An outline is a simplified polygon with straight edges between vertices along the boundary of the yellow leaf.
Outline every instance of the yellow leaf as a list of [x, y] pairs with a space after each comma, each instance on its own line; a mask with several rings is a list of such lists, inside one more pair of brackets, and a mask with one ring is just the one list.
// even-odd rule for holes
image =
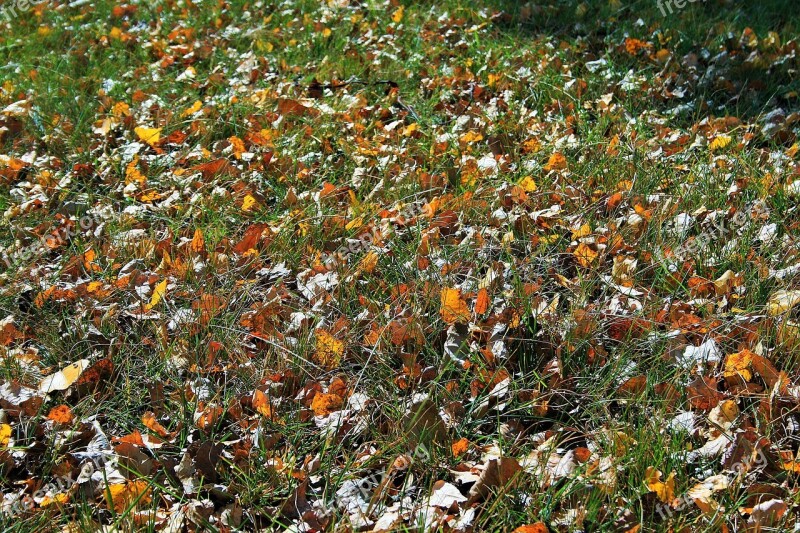
[[413, 123], [406, 126], [403, 130], [402, 135], [407, 137], [416, 131], [418, 131], [419, 127], [417, 123]]
[[345, 230], [350, 230], [361, 227], [363, 225], [363, 221], [362, 217], [357, 217], [350, 221], [345, 225]]
[[42, 500], [39, 505], [41, 508], [45, 508], [54, 505], [57, 507], [66, 503], [69, 501], [69, 493], [60, 493], [53, 496], [54, 497], [45, 496]]
[[749, 369], [752, 363], [754, 354], [749, 349], [744, 349], [739, 352], [734, 353], [727, 356], [725, 363], [724, 377], [733, 377], [740, 376], [746, 381], [750, 381], [752, 378], [752, 373]]
[[591, 247], [584, 243], [580, 243], [573, 253], [577, 261], [581, 266], [585, 268], [589, 268], [599, 255], [599, 253], [591, 248]]
[[460, 136], [459, 140], [463, 143], [470, 143], [477, 142], [483, 140], [483, 135], [479, 132], [469, 131]]
[[344, 343], [340, 340], [336, 338], [327, 331], [323, 329], [316, 329], [316, 351], [314, 357], [317, 363], [329, 370], [338, 367], [342, 356], [344, 352]]
[[244, 197], [242, 204], [242, 211], [247, 212], [251, 211], [255, 207], [258, 205], [258, 201], [251, 195], [249, 194]]
[[158, 283], [155, 288], [150, 302], [146, 307], [148, 311], [154, 308], [161, 300], [166, 294], [167, 288], [167, 279], [165, 279]]
[[533, 153], [538, 152], [541, 148], [541, 143], [538, 138], [534, 137], [526, 140], [522, 144], [522, 151], [525, 153]]
[[181, 117], [185, 117], [193, 114], [200, 110], [202, 107], [202, 102], [199, 100], [197, 100], [188, 108], [182, 112]]
[[663, 483], [661, 480], [662, 472], [652, 467], [648, 467], [646, 471], [646, 481], [648, 488], [651, 492], [655, 492], [660, 501], [666, 503], [672, 502], [675, 497], [674, 491], [675, 487], [675, 472], [670, 473], [666, 480]]
[[140, 140], [149, 144], [152, 146], [160, 141], [161, 128], [136, 127], [134, 130]]
[[588, 224], [583, 224], [580, 228], [572, 232], [572, 239], [574, 240], [591, 235], [591, 226]]
[[106, 501], [109, 508], [113, 508], [115, 512], [119, 513], [123, 512], [132, 505], [136, 505], [145, 506], [151, 502], [150, 489], [147, 482], [142, 480], [135, 480], [124, 483], [108, 485], [106, 489]]
[[160, 199], [163, 196], [159, 192], [155, 191], [151, 191], [141, 194], [138, 198], [141, 202], [150, 203]]
[[131, 162], [127, 165], [125, 175], [125, 181], [126, 185], [136, 183], [143, 186], [146, 182], [146, 177], [139, 171], [137, 167], [139, 160], [138, 156], [135, 156]]
[[732, 137], [727, 135], [719, 135], [710, 143], [709, 148], [712, 152], [727, 147], [732, 141]]
[[246, 150], [244, 143], [241, 138], [234, 136], [228, 137], [228, 141], [231, 145], [234, 156], [237, 159], [241, 159], [242, 155]]
[[85, 359], [81, 359], [65, 367], [59, 371], [44, 378], [40, 384], [39, 390], [46, 393], [59, 390], [65, 390], [75, 382], [89, 365], [89, 360]]
[[359, 269], [364, 272], [368, 273], [372, 273], [376, 267], [379, 257], [375, 251], [371, 250], [362, 258], [359, 264]]
[[531, 176], [525, 176], [520, 180], [519, 185], [524, 191], [528, 193], [533, 192], [537, 189], [537, 185]]
[[441, 302], [440, 313], [444, 321], [450, 324], [458, 322], [468, 322], [471, 317], [469, 309], [459, 289], [451, 288], [442, 288], [440, 298]]
[[122, 32], [120, 28], [116, 27], [112, 27], [111, 31], [109, 32], [109, 36], [111, 39], [120, 40], [122, 36]]
[[112, 108], [112, 113], [114, 117], [120, 118], [126, 116], [130, 116], [131, 114], [128, 104], [121, 102], [116, 102]]
[[769, 299], [767, 305], [768, 314], [774, 316], [782, 314], [790, 310], [800, 302], [800, 290], [779, 290], [772, 294]]
[[10, 439], [12, 432], [12, 427], [8, 424], [0, 424], [0, 446], [6, 447], [10, 441]]
[[402, 21], [404, 14], [404, 6], [401, 6], [393, 13], [392, 18], [393, 22], [398, 23]]

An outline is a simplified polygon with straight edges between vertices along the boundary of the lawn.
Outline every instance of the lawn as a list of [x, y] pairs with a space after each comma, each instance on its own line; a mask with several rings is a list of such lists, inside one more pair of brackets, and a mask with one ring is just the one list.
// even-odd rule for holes
[[796, 205], [800, 192], [800, 16], [790, 0], [481, 1], [257, 0], [49, 1], [0, 3], [0, 526], [5, 531], [550, 531], [785, 531], [800, 528], [800, 217]]

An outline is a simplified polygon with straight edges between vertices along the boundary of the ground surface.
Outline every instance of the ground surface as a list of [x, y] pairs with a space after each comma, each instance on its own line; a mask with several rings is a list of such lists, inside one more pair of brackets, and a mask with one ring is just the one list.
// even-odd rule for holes
[[794, 529], [798, 507], [800, 373], [798, 218], [798, 21], [791, 1], [685, 3], [684, 8], [649, 1], [569, 2], [185, 1], [44, 3], [0, 17], [0, 247], [0, 468], [4, 530], [221, 530], [690, 531]]

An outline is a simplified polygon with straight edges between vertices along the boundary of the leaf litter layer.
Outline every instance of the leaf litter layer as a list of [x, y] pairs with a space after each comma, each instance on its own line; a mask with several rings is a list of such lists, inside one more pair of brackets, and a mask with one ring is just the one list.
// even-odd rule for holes
[[797, 198], [800, 194], [797, 23], [782, 1], [693, 3], [663, 18], [658, 3], [368, 2], [333, 0], [325, 2], [46, 2], [2, 20], [0, 84], [0, 247], [0, 480], [4, 528], [22, 530], [519, 531], [754, 531], [795, 528], [797, 507], [800, 310]]

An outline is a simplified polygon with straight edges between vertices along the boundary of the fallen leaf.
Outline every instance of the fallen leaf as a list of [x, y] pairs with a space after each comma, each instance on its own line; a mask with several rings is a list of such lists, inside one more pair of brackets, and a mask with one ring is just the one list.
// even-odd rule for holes
[[134, 131], [140, 140], [152, 146], [160, 141], [161, 128], [136, 127]]
[[533, 178], [529, 176], [525, 176], [518, 182], [519, 186], [523, 188], [524, 191], [528, 193], [533, 192], [537, 190], [537, 185]]
[[669, 503], [673, 501], [675, 497], [675, 472], [671, 472], [665, 481], [661, 482], [662, 472], [651, 466], [646, 469], [645, 480], [649, 490], [656, 493], [657, 496], [660, 501], [665, 503]]
[[499, 457], [501, 458], [491, 459], [485, 464], [479, 479], [470, 490], [469, 495], [469, 503], [473, 503], [484, 500], [492, 493], [499, 495], [507, 488], [516, 483], [522, 470], [521, 466], [515, 459], [508, 457]]
[[780, 315], [789, 311], [797, 305], [800, 301], [800, 290], [779, 290], [770, 296], [767, 305], [768, 314], [772, 316]]
[[457, 441], [453, 442], [451, 446], [451, 450], [454, 457], [458, 457], [466, 453], [469, 448], [469, 440], [465, 438], [462, 438]]
[[722, 149], [728, 146], [732, 141], [732, 137], [728, 135], [717, 135], [714, 139], [709, 145], [709, 150], [714, 151]]
[[52, 408], [48, 414], [47, 418], [57, 423], [66, 425], [71, 423], [73, 419], [73, 415], [71, 409], [66, 405], [60, 405]]
[[490, 300], [488, 292], [486, 288], [479, 289], [475, 305], [475, 311], [476, 315], [481, 315], [485, 313], [489, 308]]
[[315, 395], [311, 404], [311, 408], [316, 416], [327, 416], [336, 411], [340, 410], [343, 403], [343, 398], [336, 394], [328, 394], [319, 392]]
[[523, 525], [515, 529], [512, 533], [548, 533], [549, 531], [546, 525], [542, 522], [538, 522], [534, 524]]
[[449, 288], [443, 288], [440, 295], [441, 303], [440, 313], [443, 320], [449, 324], [460, 322], [470, 322], [471, 314], [467, 305], [459, 289]]
[[125, 483], [108, 485], [105, 493], [107, 505], [117, 513], [121, 513], [125, 511], [130, 507], [134, 505], [143, 507], [147, 505], [152, 501], [150, 496], [151, 490], [148, 483], [143, 480], [133, 480]]
[[61, 370], [43, 379], [39, 386], [39, 390], [45, 393], [53, 391], [65, 390], [71, 386], [80, 376], [83, 371], [89, 366], [89, 360], [83, 359], [66, 366]]
[[753, 360], [754, 353], [746, 349], [744, 349], [739, 352], [731, 354], [726, 357], [725, 364], [724, 377], [729, 378], [738, 376], [749, 382], [752, 378], [752, 373], [749, 369]]
[[439, 479], [432, 487], [432, 491], [428, 501], [428, 506], [440, 507], [445, 509], [449, 509], [454, 504], [466, 502], [467, 498], [453, 485]]
[[157, 434], [162, 438], [166, 438], [170, 436], [170, 434], [157, 420], [154, 413], [150, 412], [146, 412], [146, 413], [142, 415], [142, 422], [145, 426], [147, 428]]
[[560, 152], [556, 152], [550, 156], [548, 162], [543, 168], [545, 171], [549, 172], [555, 170], [563, 170], [567, 168], [567, 161], [564, 155]]
[[252, 401], [252, 405], [255, 410], [264, 417], [272, 420], [273, 414], [272, 406], [267, 395], [263, 391], [256, 389], [253, 394]]
[[316, 329], [316, 350], [314, 356], [314, 360], [324, 368], [330, 370], [338, 367], [344, 352], [344, 343], [340, 340], [334, 337], [331, 333], [324, 329]]
[[573, 253], [578, 263], [585, 268], [589, 268], [599, 256], [599, 253], [585, 243], [581, 242]]

